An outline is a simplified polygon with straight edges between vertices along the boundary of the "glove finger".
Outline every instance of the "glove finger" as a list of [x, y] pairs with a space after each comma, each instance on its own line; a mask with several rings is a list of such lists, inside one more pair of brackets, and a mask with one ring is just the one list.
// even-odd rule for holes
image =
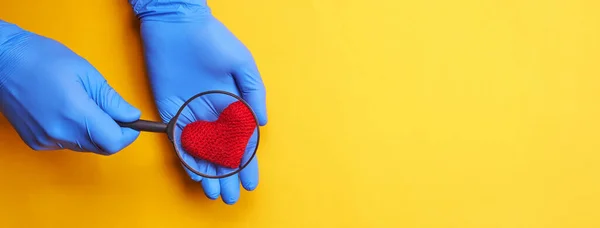
[[[240, 180], [242, 185], [246, 190], [251, 191], [257, 187], [259, 180], [258, 165], [257, 156], [255, 155], [245, 168], [240, 171], [239, 174]], [[242, 159], [242, 164], [246, 164], [252, 156], [256, 146], [257, 142], [258, 135], [256, 129], [255, 132], [252, 136], [246, 148], [246, 150]]]
[[[194, 157], [184, 151], [178, 143], [179, 151], [181, 151], [181, 155], [183, 162], [195, 170], [201, 172], [206, 169], [206, 164], [199, 164]], [[184, 168], [186, 172], [191, 179], [197, 182], [203, 181], [203, 177], [193, 172], [186, 167], [184, 165]]]
[[256, 114], [260, 125], [263, 126], [267, 123], [266, 98], [266, 90], [260, 74], [255, 63], [251, 63], [253, 64], [248, 64], [235, 70], [233, 73], [237, 86], [241, 92], [243, 99], [251, 106], [253, 110]]
[[124, 144], [125, 145], [124, 147], [131, 144], [132, 143], [139, 137], [140, 133], [139, 131], [129, 128], [121, 128], [122, 137], [121, 140]]
[[[182, 165], [183, 168], [191, 179], [196, 182], [200, 182], [204, 179], [202, 177], [194, 173], [189, 169], [186, 167]], [[193, 167], [192, 168], [196, 169], [196, 168], [192, 166], [194, 165], [190, 165], [190, 163], [186, 161], [186, 165], [187, 164]], [[183, 158], [185, 159], [183, 160], [189, 160], [187, 159]]]
[[99, 153], [103, 155], [109, 155], [109, 154], [105, 152], [94, 144], [87, 140], [83, 141], [69, 142], [64, 141], [62, 142], [57, 142], [53, 145], [61, 149], [68, 149], [74, 151], [80, 152], [99, 151], [96, 153]]
[[[238, 200], [240, 196], [240, 183], [239, 178], [237, 173], [228, 177], [223, 178], [219, 179], [220, 184], [221, 188], [221, 195], [223, 202], [230, 205], [235, 204]], [[235, 171], [229, 168], [219, 167], [218, 166], [217, 171], [218, 175], [222, 175], [230, 173]]]
[[123, 97], [112, 88], [105, 79], [97, 70], [93, 69], [88, 75], [90, 83], [86, 86], [92, 88], [87, 90], [88, 93], [100, 108], [116, 121], [125, 122], [131, 122], [139, 119], [141, 115], [140, 110], [134, 107], [129, 103], [123, 99]]
[[[204, 178], [202, 181], [202, 186], [204, 190], [205, 194], [209, 199], [214, 200], [218, 198], [220, 194], [220, 188], [219, 181], [218, 179], [210, 178]], [[213, 164], [209, 164], [208, 162], [204, 161], [199, 161], [199, 163], [203, 163], [205, 170], [204, 169], [205, 174], [212, 175], [216, 175], [216, 170]]]

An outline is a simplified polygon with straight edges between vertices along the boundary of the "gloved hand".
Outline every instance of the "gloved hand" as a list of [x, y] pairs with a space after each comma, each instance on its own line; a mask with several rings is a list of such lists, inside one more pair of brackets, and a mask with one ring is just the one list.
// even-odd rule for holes
[[[173, 117], [184, 102], [195, 94], [209, 90], [224, 90], [241, 96], [252, 108], [257, 115], [260, 125], [265, 125], [267, 121], [264, 86], [253, 57], [247, 48], [218, 20], [212, 15], [205, 1], [195, 0], [166, 1], [150, 0], [129, 0], [136, 14], [141, 21], [141, 33], [146, 63], [155, 100], [163, 121], [167, 122]], [[226, 204], [234, 204], [240, 197], [240, 183], [248, 191], [255, 189], [258, 183], [258, 166], [256, 155], [249, 165], [239, 173], [226, 178], [218, 179], [203, 178], [185, 169], [192, 179], [201, 183], [207, 197], [214, 200], [220, 196]], [[208, 120], [217, 118], [218, 114], [232, 99], [217, 100], [218, 94], [205, 100], [203, 105], [192, 106], [193, 117], [188, 116], [191, 120], [198, 119]], [[218, 174], [229, 173], [229, 171], [214, 167], [187, 155], [184, 160], [189, 164], [196, 163], [198, 170], [209, 170], [209, 174]], [[256, 132], [250, 142], [247, 150], [253, 150], [256, 142]]]
[[98, 71], [88, 62], [57, 41], [30, 32], [10, 23], [0, 21], [0, 111], [8, 120], [24, 142], [34, 150], [52, 150], [67, 149], [83, 152], [92, 152], [104, 155], [114, 154], [132, 143], [140, 133], [128, 128], [121, 128], [114, 120], [127, 122], [139, 119], [140, 111], [129, 104], [112, 88]]

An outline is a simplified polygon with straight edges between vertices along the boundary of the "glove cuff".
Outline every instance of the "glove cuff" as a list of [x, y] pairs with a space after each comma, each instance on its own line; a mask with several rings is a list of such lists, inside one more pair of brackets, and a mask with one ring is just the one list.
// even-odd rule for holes
[[205, 0], [128, 0], [136, 16], [142, 21], [163, 21], [176, 22], [195, 21], [203, 19], [211, 15], [211, 12]]
[[3, 46], [10, 41], [12, 39], [18, 36], [24, 32], [24, 30], [18, 26], [14, 24], [1, 20], [0, 21], [0, 53], [5, 49], [7, 49]]
[[17, 53], [23, 48], [23, 43], [27, 41], [31, 37], [32, 33], [23, 29], [16, 25], [5, 21], [0, 20], [0, 93], [4, 87], [4, 83], [12, 73], [12, 66], [15, 59], [18, 55], [14, 55]]

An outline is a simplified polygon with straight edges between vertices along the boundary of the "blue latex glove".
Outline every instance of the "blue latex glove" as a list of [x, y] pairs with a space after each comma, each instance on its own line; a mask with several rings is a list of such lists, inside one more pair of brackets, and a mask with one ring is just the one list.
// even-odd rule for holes
[[[251, 53], [225, 26], [212, 15], [205, 1], [192, 0], [172, 1], [144, 0], [129, 0], [136, 14], [141, 21], [141, 32], [147, 68], [156, 103], [163, 121], [167, 122], [173, 117], [184, 102], [197, 93], [209, 90], [224, 90], [239, 95], [251, 105], [259, 120], [259, 125], [265, 125], [267, 121], [265, 98], [265, 89]], [[248, 191], [255, 189], [258, 183], [258, 166], [256, 155], [249, 165], [239, 173], [223, 179], [206, 179], [185, 169], [193, 180], [201, 182], [206, 196], [211, 199], [221, 198], [227, 204], [234, 204], [240, 197], [240, 183]], [[191, 107], [193, 113], [184, 113], [184, 117], [190, 122], [198, 119], [207, 120], [215, 120], [223, 108], [230, 103], [230, 99], [217, 100], [219, 94], [205, 99], [203, 103]], [[197, 160], [186, 154], [184, 158], [187, 164], [195, 164], [199, 170], [208, 170], [209, 174], [229, 173], [230, 170], [214, 167], [201, 160]], [[256, 141], [256, 133], [251, 139], [246, 154], [253, 151]]]
[[114, 154], [132, 143], [140, 133], [128, 128], [121, 128], [114, 120], [127, 122], [137, 120], [140, 116], [140, 111], [130, 105], [112, 88], [98, 71], [88, 62], [57, 41], [26, 31], [11, 23], [0, 21], [0, 111], [8, 120], [24, 142], [34, 150], [52, 150], [67, 149], [83, 152], [92, 152], [104, 155]]

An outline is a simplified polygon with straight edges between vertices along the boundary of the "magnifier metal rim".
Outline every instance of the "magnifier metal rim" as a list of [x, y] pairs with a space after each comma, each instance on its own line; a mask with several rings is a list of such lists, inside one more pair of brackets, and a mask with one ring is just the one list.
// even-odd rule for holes
[[[181, 163], [188, 169], [194, 173], [205, 178], [211, 178], [215, 179], [228, 177], [238, 173], [246, 167], [252, 160], [256, 154], [260, 140], [260, 136], [259, 123], [256, 115], [252, 109], [249, 104], [240, 97], [232, 93], [226, 91], [216, 90], [211, 90], [209, 91], [201, 92], [188, 99], [180, 108], [176, 114], [170, 122], [167, 130], [170, 140]], [[235, 171], [228, 174], [222, 175], [209, 175], [199, 172], [187, 164], [182, 158], [181, 153], [185, 153], [185, 151], [180, 151], [176, 144], [175, 139], [175, 132], [176, 124], [177, 120], [184, 109], [191, 101], [201, 96], [215, 93], [228, 95], [242, 102], [251, 112], [254, 118], [256, 125], [257, 136], [255, 148], [251, 156], [247, 161], [247, 162], [240, 167]]]

